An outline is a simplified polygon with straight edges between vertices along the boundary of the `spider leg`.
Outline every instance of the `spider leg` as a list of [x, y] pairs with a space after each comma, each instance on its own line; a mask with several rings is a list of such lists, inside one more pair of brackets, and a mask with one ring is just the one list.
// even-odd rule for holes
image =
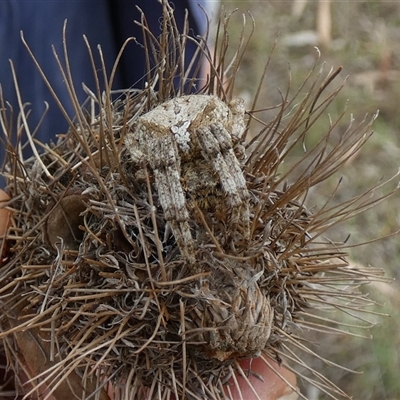
[[222, 188], [226, 195], [227, 206], [231, 209], [230, 225], [237, 230], [238, 225], [244, 227], [243, 234], [246, 239], [250, 236], [249, 196], [244, 175], [238, 160], [235, 155], [231, 136], [221, 123], [215, 123], [207, 127], [198, 128], [196, 132], [205, 159], [213, 164], [213, 168], [219, 176]]
[[165, 218], [170, 225], [173, 234], [182, 254], [189, 262], [194, 263], [195, 259], [194, 254], [194, 243], [190, 229], [189, 222], [189, 216], [185, 196], [180, 179], [180, 159], [171, 137], [167, 135], [157, 139], [153, 143], [152, 150], [149, 155], [150, 163], [154, 173], [159, 200], [164, 212]]

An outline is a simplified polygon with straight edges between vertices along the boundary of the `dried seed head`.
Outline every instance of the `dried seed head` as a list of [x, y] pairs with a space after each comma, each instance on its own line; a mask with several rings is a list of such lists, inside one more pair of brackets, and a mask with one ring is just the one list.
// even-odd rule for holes
[[[284, 364], [303, 364], [296, 351], [309, 351], [299, 336], [306, 329], [336, 330], [334, 321], [326, 319], [319, 323], [309, 322], [310, 309], [362, 310], [372, 303], [357, 290], [361, 283], [380, 278], [380, 271], [356, 269], [346, 262], [345, 246], [321, 238], [330, 227], [373, 205], [369, 192], [332, 208], [325, 204], [313, 214], [303, 204], [311, 187], [335, 173], [365, 141], [372, 121], [366, 121], [345, 131], [336, 146], [328, 147], [331, 130], [298, 163], [281, 170], [293, 145], [301, 143], [310, 126], [338, 92], [328, 97], [315, 112], [314, 107], [333, 75], [321, 82], [321, 73], [307, 77], [308, 92], [301, 100], [284, 98], [272, 121], [262, 122], [262, 129], [249, 140], [250, 124], [258, 119], [256, 111], [248, 111], [245, 119], [242, 103], [231, 95], [242, 49], [232, 63], [227, 64], [227, 18], [222, 16], [218, 36], [219, 59], [212, 63], [209, 81], [199, 94], [188, 94], [196, 83], [195, 79], [175, 90], [176, 67], [184, 64], [169, 56], [182, 57], [186, 36], [178, 33], [169, 4], [162, 1], [164, 30], [160, 40], [149, 34], [144, 15], [141, 23], [146, 36], [147, 52], [154, 51], [156, 67], [145, 91], [126, 91], [125, 97], [113, 102], [111, 91], [96, 99], [100, 114], [89, 122], [84, 112], [77, 108], [77, 123], [54, 145], [47, 146], [42, 154], [25, 160], [19, 157], [21, 142], [12, 147], [11, 132], [5, 132], [10, 150], [4, 174], [15, 215], [8, 236], [10, 246], [7, 263], [0, 269], [1, 339], [14, 372], [35, 364], [36, 360], [14, 358], [14, 335], [22, 355], [30, 342], [36, 352], [43, 347], [46, 360], [30, 371], [41, 380], [32, 391], [44, 384], [50, 392], [68, 390], [85, 399], [98, 388], [101, 397], [107, 399], [104, 387], [110, 382], [117, 398], [129, 393], [135, 399], [157, 398], [160, 392], [167, 398], [226, 399], [225, 384], [235, 371], [242, 371], [236, 359], [265, 354]], [[317, 371], [310, 371], [315, 379], [302, 376], [332, 396], [347, 396]], [[158, 121], [158, 110], [172, 107], [173, 124]], [[211, 53], [203, 42], [198, 47], [207, 59]], [[229, 65], [234, 75], [226, 77], [224, 64]], [[191, 72], [180, 70], [182, 81]], [[183, 106], [192, 101], [201, 109]], [[81, 376], [85, 387], [76, 383]], [[28, 331], [31, 342], [22, 335]], [[49, 240], [43, 243], [43, 231]], [[152, 90], [159, 83], [157, 94]]]

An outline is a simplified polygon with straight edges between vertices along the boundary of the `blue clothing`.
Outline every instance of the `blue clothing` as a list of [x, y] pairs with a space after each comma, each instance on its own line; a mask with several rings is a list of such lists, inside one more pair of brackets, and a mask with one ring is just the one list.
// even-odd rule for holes
[[[0, 0], [0, 81], [4, 99], [10, 103], [17, 114], [18, 107], [8, 59], [13, 61], [23, 102], [30, 102], [32, 111], [28, 121], [31, 129], [36, 126], [45, 109], [44, 101], [50, 104], [50, 109], [36, 136], [39, 140], [47, 142], [58, 133], [65, 133], [68, 128], [66, 121], [59, 110], [27, 51], [21, 42], [20, 31], [24, 31], [24, 37], [54, 89], [69, 113], [73, 116], [73, 109], [60, 72], [52, 52], [52, 44], [63, 61], [62, 30], [65, 19], [68, 20], [66, 34], [69, 59], [75, 88], [81, 103], [87, 97], [82, 88], [83, 81], [91, 90], [95, 91], [94, 77], [83, 35], [86, 35], [95, 55], [97, 55], [96, 46], [100, 43], [105, 60], [106, 66], [110, 72], [118, 52], [125, 40], [132, 36], [141, 41], [142, 35], [141, 29], [133, 20], [140, 20], [140, 14], [136, 6], [143, 10], [149, 25], [154, 34], [159, 35], [160, 29], [161, 5], [155, 0]], [[141, 87], [144, 83], [143, 77], [146, 70], [144, 50], [139, 46], [131, 41], [123, 56], [117, 74], [113, 89], [122, 89], [134, 86]], [[207, 1], [193, 0], [175, 1], [174, 14], [178, 25], [182, 31], [186, 8], [190, 8], [189, 23], [193, 35], [202, 34], [205, 27], [206, 19], [199, 5], [207, 6]], [[188, 42], [187, 57], [191, 58], [196, 48], [195, 44]], [[4, 155], [4, 150], [0, 140], [0, 165]]]

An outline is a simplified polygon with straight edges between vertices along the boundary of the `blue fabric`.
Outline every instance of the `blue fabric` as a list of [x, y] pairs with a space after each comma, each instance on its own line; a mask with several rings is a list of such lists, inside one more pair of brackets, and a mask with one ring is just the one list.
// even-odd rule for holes
[[21, 42], [20, 31], [24, 31], [24, 36], [28, 44], [63, 103], [72, 115], [72, 107], [60, 72], [52, 52], [53, 44], [59, 56], [63, 59], [62, 40], [62, 31], [64, 20], [68, 18], [67, 37], [68, 49], [72, 72], [79, 97], [82, 102], [85, 96], [82, 87], [82, 82], [93, 89], [94, 79], [87, 50], [82, 37], [85, 33], [90, 43], [94, 46], [101, 43], [107, 64], [111, 66], [116, 54], [116, 44], [113, 36], [112, 25], [109, 20], [108, 1], [18, 1], [0, 1], [0, 81], [5, 99], [11, 103], [14, 109], [18, 110], [13, 80], [8, 59], [12, 60], [15, 67], [23, 102], [31, 103], [32, 114], [29, 119], [32, 127], [39, 121], [45, 108], [44, 101], [50, 103], [50, 112], [39, 132], [38, 138], [47, 141], [57, 133], [65, 132], [67, 125], [27, 51]]
[[[87, 49], [82, 37], [85, 33], [93, 50], [100, 43], [109, 72], [120, 48], [126, 38], [133, 36], [141, 40], [142, 36], [141, 29], [133, 22], [141, 17], [136, 5], [142, 9], [152, 30], [156, 35], [160, 32], [159, 25], [161, 7], [157, 0], [0, 0], [0, 82], [4, 97], [17, 112], [18, 107], [8, 59], [13, 60], [23, 101], [31, 103], [30, 128], [34, 127], [40, 119], [45, 108], [44, 101], [50, 104], [50, 112], [46, 117], [37, 135], [38, 139], [47, 142], [58, 133], [64, 133], [68, 126], [21, 41], [20, 31], [24, 31], [24, 36], [32, 51], [68, 112], [73, 116], [73, 110], [60, 72], [52, 52], [52, 44], [63, 61], [62, 30], [65, 19], [67, 19], [67, 40], [68, 52], [75, 88], [81, 103], [87, 97], [82, 88], [83, 81], [91, 90], [95, 89], [93, 73], [89, 60]], [[140, 87], [144, 84], [143, 76], [145, 71], [144, 51], [132, 42], [126, 50], [119, 68], [117, 77], [113, 89], [121, 89], [133, 86]], [[205, 18], [198, 11], [197, 4], [205, 1], [194, 0], [197, 5], [191, 4], [192, 9], [196, 8], [195, 19], [189, 14], [193, 35], [198, 35], [205, 26]], [[186, 9], [189, 5], [188, 0], [174, 1], [175, 16], [178, 24], [182, 28]], [[195, 44], [190, 44], [186, 54], [190, 59], [195, 49]], [[0, 148], [0, 162], [4, 156], [4, 149]]]

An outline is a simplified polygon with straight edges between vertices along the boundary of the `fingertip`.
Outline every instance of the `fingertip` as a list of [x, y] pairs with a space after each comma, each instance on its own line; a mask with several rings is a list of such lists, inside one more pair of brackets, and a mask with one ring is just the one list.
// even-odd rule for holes
[[0, 189], [0, 267], [7, 250], [5, 241], [4, 239], [7, 231], [11, 223], [11, 211], [5, 208], [5, 204], [10, 198], [7, 193]]
[[[262, 400], [291, 400], [297, 398], [297, 393], [291, 388], [296, 386], [296, 376], [290, 371], [280, 366], [273, 360], [266, 358], [267, 362], [262, 358], [249, 359], [242, 360], [238, 363], [245, 373], [251, 371], [245, 378], [239, 375], [229, 381], [226, 388], [226, 393], [230, 392], [231, 399], [238, 399], [255, 400], [258, 398]], [[285, 381], [289, 382], [289, 386]]]

